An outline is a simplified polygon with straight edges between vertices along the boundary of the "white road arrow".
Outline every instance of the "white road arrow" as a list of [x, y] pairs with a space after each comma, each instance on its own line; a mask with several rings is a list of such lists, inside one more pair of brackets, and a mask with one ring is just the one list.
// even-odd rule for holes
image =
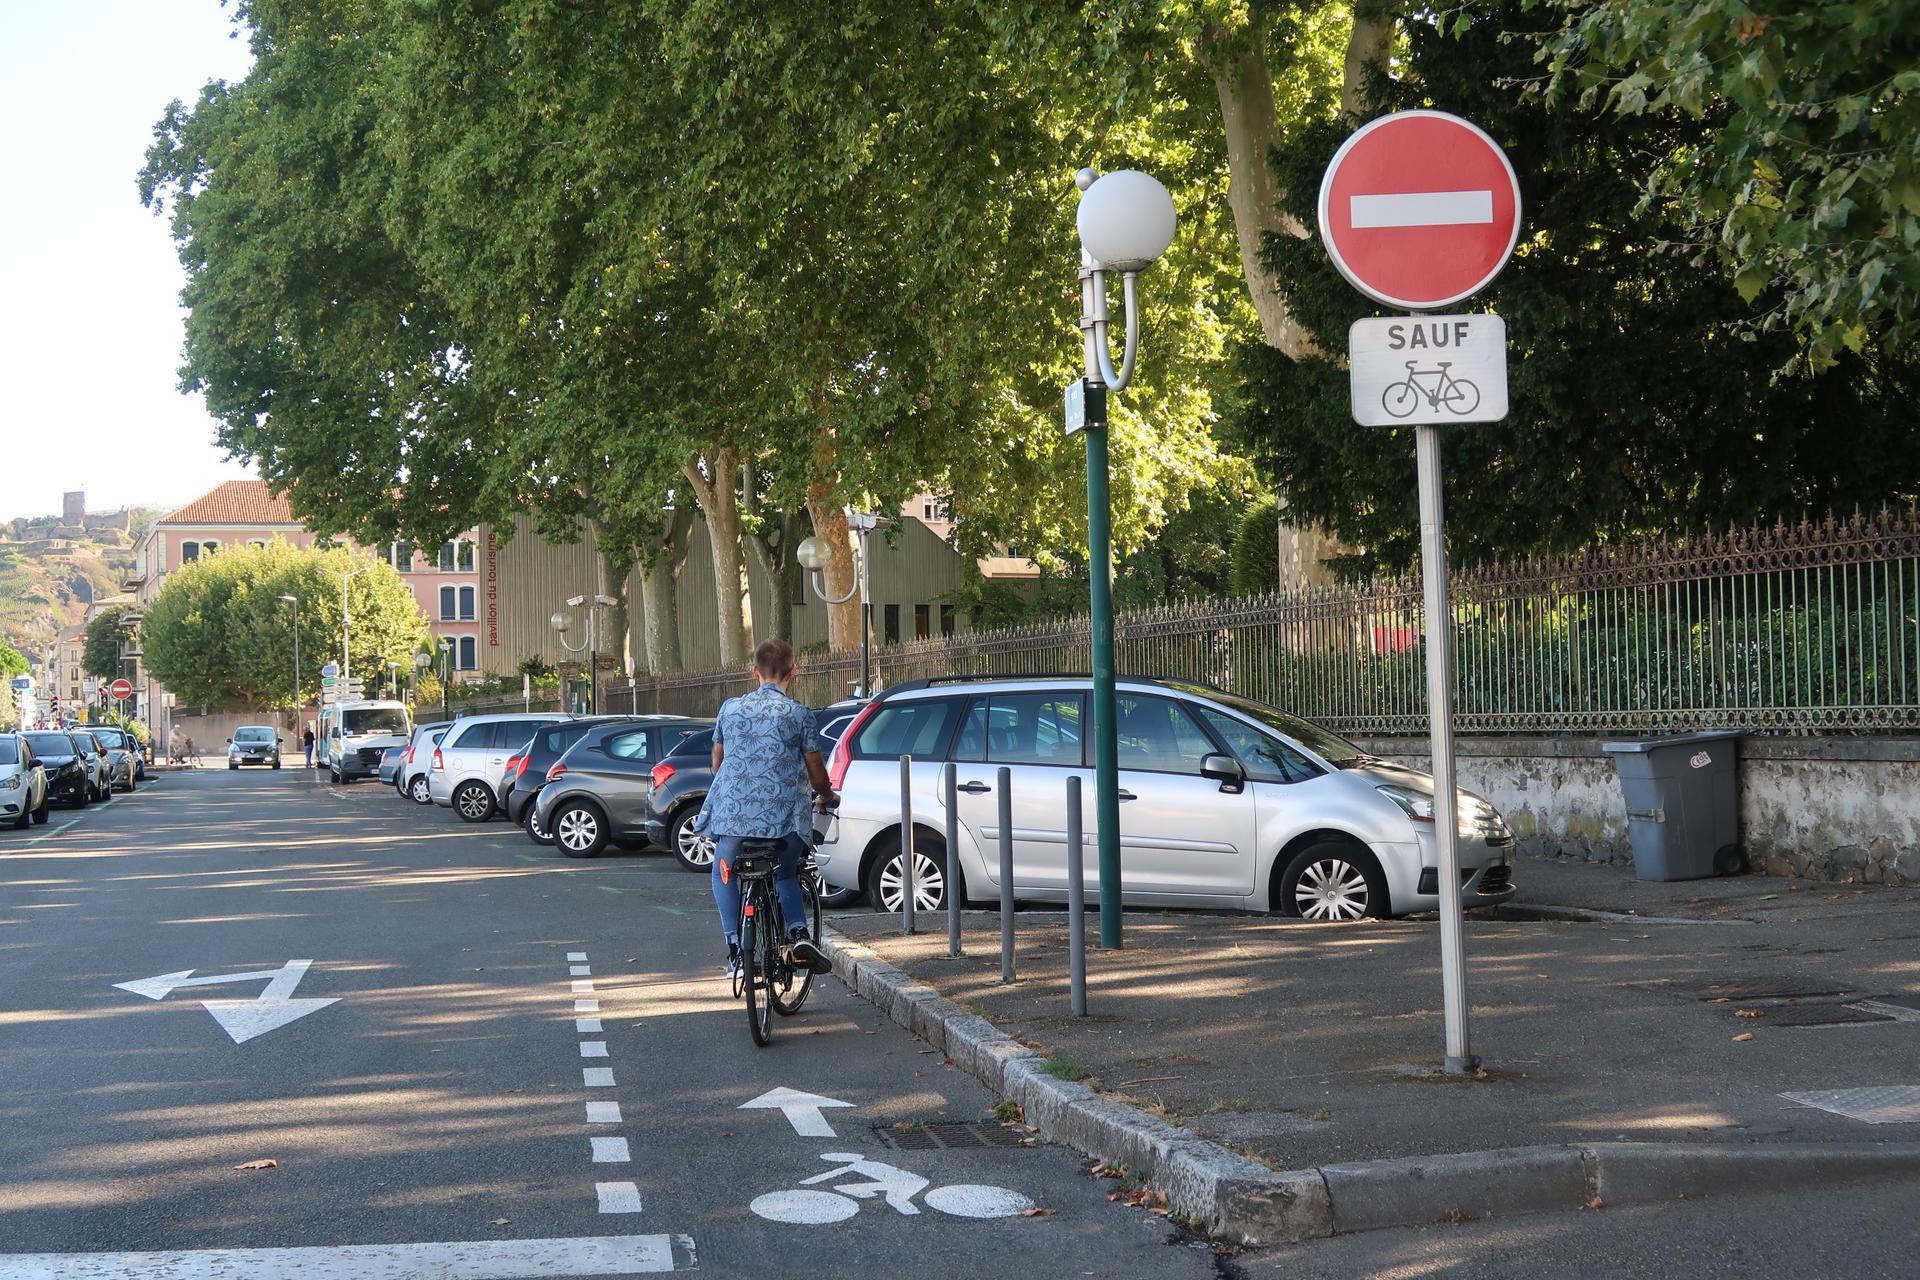
[[810, 1137], [835, 1137], [835, 1132], [820, 1111], [825, 1107], [846, 1108], [854, 1104], [779, 1086], [740, 1106], [738, 1109], [779, 1109], [799, 1135]]
[[200, 1002], [236, 1043], [242, 1043], [337, 1002], [338, 998], [292, 998], [292, 994], [313, 962], [309, 959], [295, 959], [278, 969], [193, 977], [191, 969], [113, 985], [157, 1002], [181, 987], [215, 985], [246, 981], [269, 980], [260, 996], [252, 1000], [212, 1000]]

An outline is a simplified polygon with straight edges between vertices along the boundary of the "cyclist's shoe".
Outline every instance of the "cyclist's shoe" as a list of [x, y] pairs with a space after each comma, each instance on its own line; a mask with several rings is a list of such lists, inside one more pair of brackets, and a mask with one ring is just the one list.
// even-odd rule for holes
[[730, 980], [736, 980], [740, 977], [742, 970], [742, 963], [738, 943], [729, 943], [725, 967], [726, 975]]
[[795, 963], [805, 967], [815, 974], [823, 974], [831, 971], [832, 963], [810, 937], [806, 929], [802, 927], [792, 930], [788, 937], [789, 951]]

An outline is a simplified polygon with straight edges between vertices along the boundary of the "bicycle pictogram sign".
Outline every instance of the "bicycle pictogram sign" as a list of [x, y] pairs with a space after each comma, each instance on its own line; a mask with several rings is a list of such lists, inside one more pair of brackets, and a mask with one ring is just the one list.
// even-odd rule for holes
[[1405, 361], [1407, 374], [1403, 380], [1389, 384], [1382, 394], [1382, 408], [1395, 418], [1405, 418], [1411, 415], [1424, 399], [1430, 409], [1460, 417], [1473, 413], [1480, 405], [1480, 389], [1469, 379], [1455, 377], [1450, 373], [1453, 361], [1440, 361], [1435, 368], [1420, 369], [1417, 361]]
[[[767, 1193], [755, 1198], [749, 1208], [765, 1220], [795, 1225], [824, 1225], [843, 1221], [857, 1214], [861, 1202], [879, 1199], [903, 1216], [920, 1216], [916, 1196], [940, 1212], [957, 1217], [987, 1219], [1015, 1217], [1034, 1206], [1031, 1199], [1007, 1188], [977, 1184], [957, 1184], [932, 1188], [928, 1178], [857, 1153], [829, 1151], [819, 1158], [837, 1167], [802, 1180], [799, 1188]], [[810, 1190], [821, 1184], [832, 1186], [832, 1190]]]

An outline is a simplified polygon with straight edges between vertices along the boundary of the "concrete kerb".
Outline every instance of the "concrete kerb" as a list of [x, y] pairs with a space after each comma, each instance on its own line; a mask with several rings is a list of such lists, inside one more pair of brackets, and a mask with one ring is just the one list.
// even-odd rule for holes
[[1042, 1135], [1124, 1169], [1164, 1193], [1173, 1215], [1217, 1238], [1251, 1244], [1283, 1243], [1353, 1232], [1468, 1218], [1662, 1201], [1685, 1197], [1920, 1174], [1920, 1143], [1721, 1144], [1599, 1143], [1517, 1148], [1337, 1164], [1276, 1172], [1136, 1107], [1045, 1072], [1044, 1056], [884, 961], [878, 954], [828, 927], [821, 941], [843, 981], [1002, 1097], [1014, 1100]]

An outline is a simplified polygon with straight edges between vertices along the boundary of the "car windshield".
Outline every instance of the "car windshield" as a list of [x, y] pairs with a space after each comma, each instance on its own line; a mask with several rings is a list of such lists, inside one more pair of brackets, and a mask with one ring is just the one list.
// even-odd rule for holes
[[104, 746], [110, 749], [127, 750], [127, 742], [123, 733], [119, 729], [101, 728], [93, 731], [94, 737]]
[[237, 743], [269, 743], [273, 741], [276, 735], [272, 729], [263, 727], [241, 727], [235, 731], [233, 741]]
[[12, 765], [19, 763], [19, 751], [17, 742], [12, 739], [0, 739], [0, 765]]
[[349, 736], [362, 736], [378, 734], [406, 735], [409, 731], [406, 713], [401, 707], [348, 709], [343, 712], [344, 732]]
[[36, 753], [49, 756], [72, 756], [76, 754], [76, 749], [72, 741], [64, 734], [47, 732], [26, 734], [28, 741]]
[[1298, 742], [1337, 768], [1353, 768], [1373, 759], [1356, 745], [1317, 725], [1258, 701], [1210, 690], [1205, 695], [1209, 700], [1234, 710], [1274, 729]]

